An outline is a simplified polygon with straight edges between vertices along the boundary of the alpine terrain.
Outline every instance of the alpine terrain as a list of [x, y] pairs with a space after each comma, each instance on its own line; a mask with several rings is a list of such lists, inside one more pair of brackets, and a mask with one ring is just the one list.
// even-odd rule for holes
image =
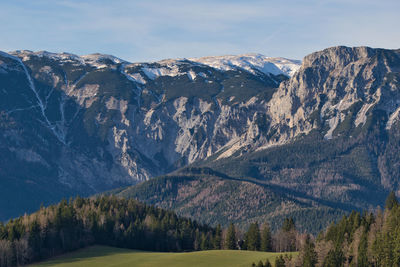
[[225, 224], [231, 221], [245, 225], [253, 221], [269, 220], [274, 225], [288, 216], [298, 218], [299, 226], [316, 231], [348, 211], [374, 208], [383, 203], [389, 190], [399, 192], [400, 158], [398, 151], [400, 144], [399, 125], [400, 99], [400, 50], [375, 49], [367, 47], [333, 47], [306, 56], [302, 62], [253, 54], [246, 55], [160, 61], [152, 63], [130, 63], [112, 56], [96, 54], [85, 56], [24, 51], [0, 53], [0, 219], [6, 219], [35, 209], [42, 203], [47, 204], [76, 194], [88, 195], [145, 181], [137, 185], [112, 191], [120, 196], [131, 197], [177, 211], [181, 215], [190, 216], [204, 222]]

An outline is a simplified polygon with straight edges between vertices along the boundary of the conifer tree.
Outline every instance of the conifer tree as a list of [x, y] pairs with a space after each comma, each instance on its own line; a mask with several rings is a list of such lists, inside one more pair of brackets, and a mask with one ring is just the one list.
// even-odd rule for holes
[[272, 251], [272, 236], [269, 225], [267, 224], [265, 224], [262, 230], [261, 237], [261, 251]]
[[6, 237], [7, 232], [5, 227], [3, 223], [4, 222], [0, 222], [0, 239], [5, 239]]
[[396, 207], [400, 204], [399, 203], [394, 192], [392, 191], [391, 191], [388, 196], [386, 200], [386, 203], [385, 208], [389, 210], [390, 210], [394, 207]]
[[285, 219], [282, 226], [282, 230], [286, 232], [288, 232], [292, 230], [295, 230], [295, 223], [293, 219], [294, 218], [285, 218]]
[[286, 218], [283, 223], [282, 227], [279, 234], [280, 236], [280, 244], [279, 251], [294, 251], [296, 248], [296, 228], [294, 220], [291, 218]]
[[32, 254], [32, 258], [33, 260], [37, 260], [40, 259], [41, 251], [41, 246], [40, 227], [39, 222], [38, 224], [37, 220], [34, 220], [31, 224], [29, 228], [29, 237], [28, 241], [30, 248], [31, 246]]
[[305, 242], [302, 253], [303, 255], [303, 261], [302, 266], [305, 267], [312, 267], [316, 266], [317, 262], [317, 254], [315, 250], [315, 246], [311, 239], [309, 235], [307, 235], [305, 241]]
[[222, 231], [221, 226], [219, 223], [218, 226], [216, 228], [214, 240], [214, 249], [221, 249], [222, 235]]
[[246, 238], [245, 243], [246, 241], [246, 246], [247, 250], [253, 250], [255, 251], [260, 250], [261, 240], [259, 228], [257, 221], [256, 223], [254, 223], [250, 224], [249, 228], [246, 234]]
[[275, 267], [285, 267], [285, 261], [282, 255], [278, 256], [280, 257], [276, 257], [275, 262]]
[[366, 267], [370, 266], [369, 262], [368, 261], [367, 251], [368, 247], [367, 234], [364, 232], [361, 237], [361, 238], [358, 249], [358, 253], [357, 266], [360, 267]]
[[335, 248], [330, 250], [327, 256], [324, 261], [323, 265], [321, 266], [326, 267], [342, 267], [345, 260], [342, 249], [341, 249], [339, 245]]
[[231, 222], [229, 226], [228, 228], [225, 243], [225, 248], [231, 250], [237, 249], [236, 240], [236, 235], [235, 226]]
[[208, 250], [210, 249], [209, 240], [208, 236], [206, 234], [202, 233], [201, 238], [200, 249], [203, 250]]

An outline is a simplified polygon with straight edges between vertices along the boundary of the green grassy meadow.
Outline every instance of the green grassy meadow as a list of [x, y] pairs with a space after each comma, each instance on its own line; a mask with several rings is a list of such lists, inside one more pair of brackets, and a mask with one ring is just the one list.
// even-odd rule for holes
[[[273, 263], [277, 255], [281, 253], [275, 253], [248, 251], [228, 250], [215, 250], [195, 252], [179, 253], [171, 253], [149, 252], [140, 251], [100, 246], [94, 246], [74, 252], [40, 263], [31, 265], [31, 267], [109, 267], [151, 267], [155, 266], [172, 267], [212, 267], [216, 266], [221, 267], [227, 266], [250, 267], [252, 262], [257, 262], [261, 259], [264, 263], [267, 258]], [[296, 253], [292, 253], [294, 256]]]

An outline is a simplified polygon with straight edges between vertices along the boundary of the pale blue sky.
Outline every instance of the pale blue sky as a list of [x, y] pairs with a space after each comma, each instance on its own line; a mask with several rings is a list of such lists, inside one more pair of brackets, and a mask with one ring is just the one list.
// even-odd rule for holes
[[253, 53], [299, 59], [311, 52], [335, 45], [343, 45], [356, 46], [363, 45], [388, 48], [400, 48], [400, 0], [394, 0], [275, 0], [271, 1], [245, 0], [143, 0], [139, 1], [107, 0], [0, 0], [0, 50], [7, 51], [22, 49], [58, 52], [69, 52], [81, 55], [97, 52], [111, 54], [132, 62], [157, 60], [161, 59], [233, 54]]

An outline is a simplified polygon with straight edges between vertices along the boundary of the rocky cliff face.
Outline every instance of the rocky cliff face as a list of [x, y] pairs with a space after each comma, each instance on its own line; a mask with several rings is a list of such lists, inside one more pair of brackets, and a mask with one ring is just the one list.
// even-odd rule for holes
[[[387, 145], [387, 140], [398, 138], [393, 135], [398, 129], [400, 98], [400, 50], [373, 49], [366, 47], [351, 48], [347, 47], [336, 47], [314, 53], [304, 58], [302, 67], [290, 80], [282, 83], [280, 87], [269, 103], [272, 125], [277, 125], [278, 129], [276, 139], [284, 140], [304, 133], [308, 133], [314, 129], [323, 134], [325, 139], [333, 139], [343, 137], [349, 139], [358, 139], [360, 144], [365, 144], [373, 139], [380, 139], [374, 149], [370, 148], [369, 152], [377, 161], [377, 169], [376, 180], [381, 180], [381, 185], [388, 190], [399, 190], [398, 183], [398, 176], [392, 174], [398, 173], [397, 163], [388, 167], [387, 160], [394, 158], [388, 155], [393, 148]], [[366, 133], [366, 129], [375, 129]], [[286, 129], [290, 127], [282, 134], [282, 129]]]
[[332, 201], [334, 207], [345, 203], [351, 209], [367, 209], [381, 204], [390, 189], [400, 193], [398, 156], [399, 128], [400, 50], [373, 49], [366, 47], [332, 47], [305, 57], [301, 67], [290, 79], [282, 82], [277, 90], [267, 104], [265, 114], [251, 124], [246, 132], [237, 142], [220, 153], [217, 161], [210, 161], [205, 164], [235, 177], [254, 177], [267, 183], [280, 186], [296, 195], [321, 202]]
[[394, 113], [398, 107], [399, 96], [397, 79], [400, 65], [398, 52], [364, 47], [351, 48], [345, 47], [334, 47], [305, 57], [301, 70], [289, 81], [282, 85], [279, 91], [270, 102], [272, 120], [278, 124], [279, 121], [286, 120], [289, 127], [293, 129], [292, 135], [309, 131], [316, 126], [310, 119], [312, 113], [317, 113], [321, 121], [329, 125], [324, 138], [331, 139], [334, 131], [340, 123], [344, 121], [349, 110], [355, 103], [360, 103], [359, 109], [355, 115], [354, 127], [365, 125], [367, 118], [367, 113], [373, 108], [384, 110], [390, 118], [386, 129], [390, 128], [395, 118]]
[[[62, 196], [81, 194], [86, 195], [145, 180], [163, 174], [212, 155], [232, 140], [242, 136], [254, 119], [254, 113], [265, 113], [267, 103], [281, 82], [299, 67], [299, 61], [253, 55], [193, 59], [189, 60], [168, 60], [152, 63], [138, 63], [132, 64], [112, 56], [95, 54], [81, 57], [67, 53], [59, 54], [44, 52], [17, 51], [8, 54], [0, 53], [0, 105], [2, 130], [1, 135], [1, 176], [8, 179], [4, 190], [24, 188], [27, 199], [23, 205], [34, 206], [56, 200]], [[31, 196], [37, 201], [32, 205]], [[6, 194], [9, 198], [13, 199], [12, 194]]]
[[[274, 145], [283, 144], [302, 134], [307, 134], [314, 129], [318, 129], [323, 132], [326, 139], [332, 139], [338, 126], [344, 122], [349, 123], [355, 127], [363, 127], [367, 121], [368, 115], [374, 110], [383, 110], [388, 117], [385, 128], [389, 130], [398, 119], [399, 107], [399, 69], [400, 63], [398, 50], [373, 49], [368, 47], [333, 47], [306, 56], [300, 69], [288, 80], [280, 84], [279, 88], [267, 104], [265, 118], [263, 122], [267, 127], [264, 131], [264, 136], [257, 140], [255, 147], [259, 150]], [[241, 138], [241, 144], [233, 147], [227, 155], [231, 155], [241, 147], [254, 145], [254, 137], [259, 135], [259, 128], [255, 123]], [[353, 118], [348, 117], [350, 111]]]

